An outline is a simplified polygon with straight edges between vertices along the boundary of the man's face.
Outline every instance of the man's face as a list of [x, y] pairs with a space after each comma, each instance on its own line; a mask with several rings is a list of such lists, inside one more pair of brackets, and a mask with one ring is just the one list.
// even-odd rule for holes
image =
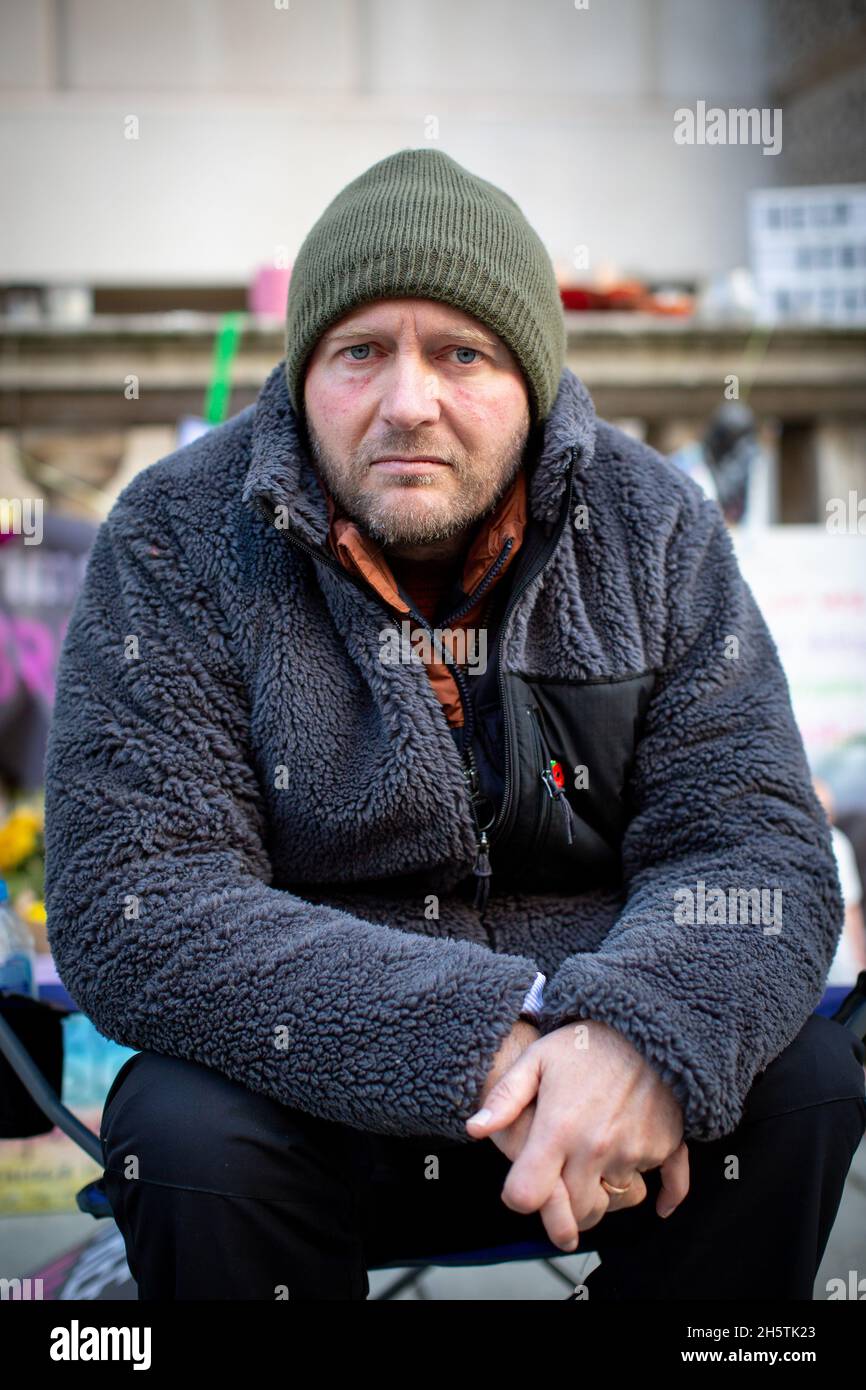
[[379, 544], [403, 555], [453, 547], [500, 500], [519, 470], [530, 427], [528, 388], [515, 356], [489, 327], [465, 312], [426, 298], [396, 298], [360, 305], [326, 330], [310, 358], [304, 382], [304, 401], [310, 445], [320, 475], [345, 512]]

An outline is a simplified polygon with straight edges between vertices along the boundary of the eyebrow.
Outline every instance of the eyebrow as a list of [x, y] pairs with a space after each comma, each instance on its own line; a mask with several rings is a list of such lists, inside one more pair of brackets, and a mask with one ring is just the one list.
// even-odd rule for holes
[[[434, 331], [430, 336], [437, 338], [445, 338], [462, 339], [468, 342], [487, 346], [491, 348], [497, 348], [497, 342], [478, 330], [466, 327], [452, 329], [448, 328]], [[374, 327], [361, 325], [356, 327], [335, 330], [325, 335], [327, 341], [335, 341], [347, 338], [368, 337], [375, 337], [380, 335], [383, 329]]]

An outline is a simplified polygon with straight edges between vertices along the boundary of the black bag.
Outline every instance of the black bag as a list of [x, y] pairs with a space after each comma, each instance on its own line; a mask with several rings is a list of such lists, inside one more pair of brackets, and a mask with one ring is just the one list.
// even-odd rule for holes
[[[63, 1043], [62, 1020], [70, 1011], [62, 1006], [40, 1001], [22, 994], [0, 990], [0, 1028], [5, 1023], [40, 1073], [59, 1099], [61, 1095], [63, 1071]], [[55, 1121], [47, 1116], [31, 1095], [7, 1056], [3, 1046], [11, 1046], [5, 1028], [0, 1042], [0, 1139], [28, 1138], [47, 1133], [55, 1127]]]

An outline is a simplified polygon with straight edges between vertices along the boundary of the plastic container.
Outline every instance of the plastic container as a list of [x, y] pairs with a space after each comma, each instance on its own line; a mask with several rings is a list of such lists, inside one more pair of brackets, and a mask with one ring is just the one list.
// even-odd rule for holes
[[4, 879], [0, 878], [0, 988], [38, 999], [38, 984], [36, 976], [36, 954], [34, 941], [28, 926], [14, 911], [9, 901], [8, 887]]

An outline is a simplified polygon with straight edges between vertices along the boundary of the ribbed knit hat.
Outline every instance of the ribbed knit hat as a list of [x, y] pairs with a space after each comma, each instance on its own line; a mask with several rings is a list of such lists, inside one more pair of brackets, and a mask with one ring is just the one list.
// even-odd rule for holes
[[562, 306], [553, 266], [546, 249], [514, 200], [500, 188], [471, 173], [442, 151], [426, 148], [406, 148], [380, 161], [347, 185], [331, 202], [306, 236], [293, 265], [288, 292], [286, 339], [286, 376], [289, 396], [297, 414], [303, 419], [303, 377], [307, 359], [326, 328], [358, 304], [391, 297], [423, 297], [451, 304], [484, 322], [505, 342], [520, 363], [529, 387], [533, 424], [543, 421], [551, 411], [565, 360], [565, 332]]

